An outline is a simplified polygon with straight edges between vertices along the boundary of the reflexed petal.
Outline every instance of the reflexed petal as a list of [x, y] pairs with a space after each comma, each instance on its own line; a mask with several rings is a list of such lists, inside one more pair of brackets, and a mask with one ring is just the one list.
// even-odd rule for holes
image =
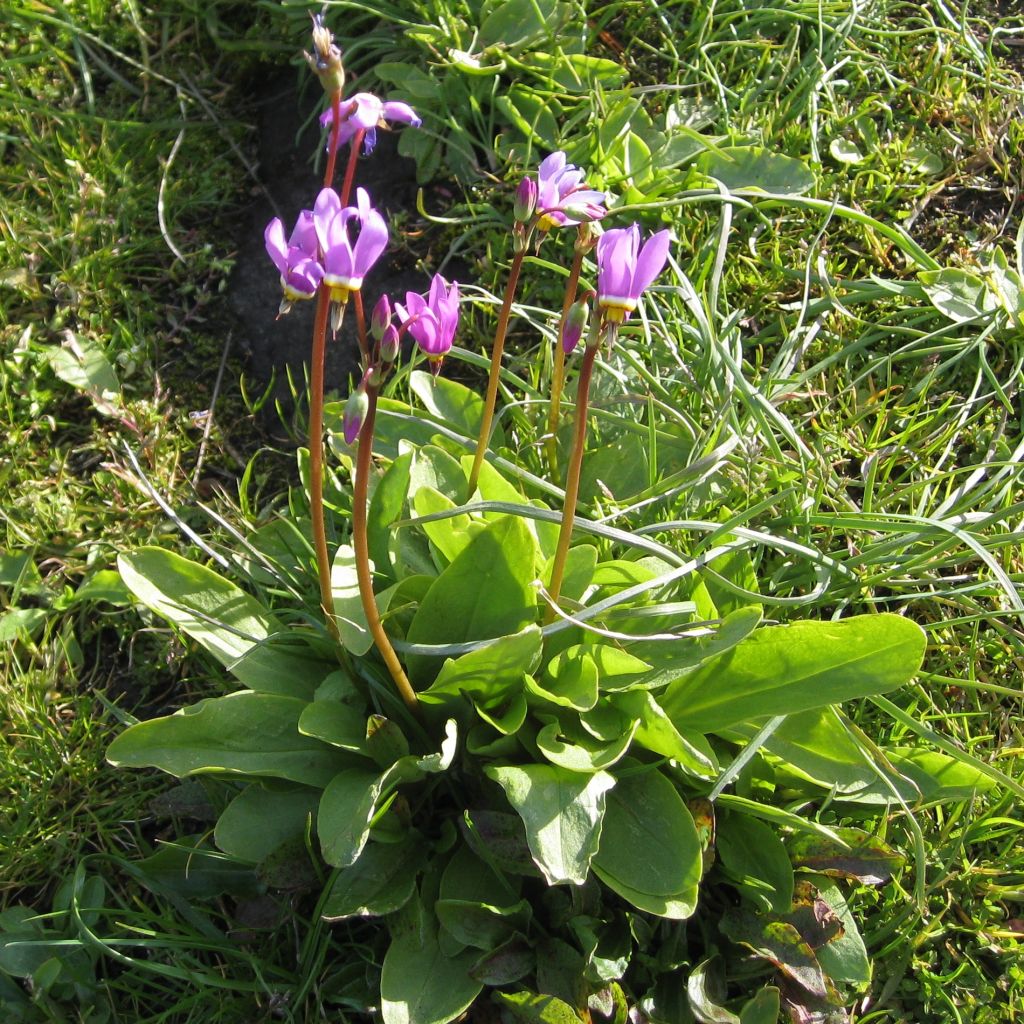
[[419, 127], [423, 123], [410, 105], [400, 101], [390, 101], [383, 103], [383, 117], [387, 120], [410, 124], [415, 127]]
[[287, 245], [285, 241], [283, 224], [279, 218], [273, 218], [266, 226], [264, 235], [266, 249], [275, 266], [281, 274], [286, 274], [288, 265], [287, 256]]
[[362, 219], [359, 236], [355, 244], [353, 252], [357, 275], [361, 277], [365, 276], [383, 252], [388, 242], [388, 231], [387, 226], [383, 218], [377, 211], [370, 209]]
[[307, 256], [315, 257], [317, 253], [317, 238], [312, 210], [302, 210], [299, 215], [289, 240], [289, 246], [301, 249]]
[[546, 180], [555, 177], [565, 167], [566, 161], [566, 154], [562, 151], [556, 151], [543, 160], [538, 167], [538, 180], [542, 183]]
[[341, 210], [340, 196], [331, 188], [324, 188], [320, 192], [314, 205], [313, 217], [316, 234], [321, 247], [325, 252], [338, 242], [338, 225], [342, 228], [340, 234], [344, 234], [343, 225], [336, 220]]
[[600, 237], [598, 244], [598, 288], [599, 296], [612, 296], [621, 298], [630, 296], [636, 248], [634, 224], [634, 229], [612, 229]]
[[441, 354], [446, 350], [440, 344], [440, 326], [432, 311], [428, 307], [420, 315], [410, 322], [409, 332], [423, 351], [429, 355]]
[[670, 231], [662, 230], [653, 235], [644, 245], [637, 258], [631, 293], [634, 297], [638, 297], [654, 280], [662, 272], [667, 260], [670, 242]]

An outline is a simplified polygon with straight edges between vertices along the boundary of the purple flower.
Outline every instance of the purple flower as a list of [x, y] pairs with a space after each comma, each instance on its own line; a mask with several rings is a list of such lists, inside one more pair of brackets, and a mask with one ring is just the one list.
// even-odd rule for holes
[[451, 348], [459, 320], [459, 291], [457, 282], [453, 282], [450, 287], [443, 277], [438, 274], [433, 277], [428, 297], [412, 292], [407, 292], [405, 306], [396, 303], [395, 307], [404, 329], [408, 331], [431, 362], [437, 366]]
[[566, 317], [561, 339], [563, 352], [567, 355], [574, 351], [587, 325], [589, 314], [589, 307], [588, 302], [584, 299], [576, 302], [571, 306]]
[[317, 239], [311, 210], [302, 210], [289, 239], [285, 241], [283, 222], [277, 217], [269, 222], [265, 230], [265, 243], [267, 251], [279, 272], [284, 298], [281, 311], [286, 312], [293, 302], [311, 298], [315, 294], [324, 275], [324, 271], [318, 259]]
[[641, 249], [639, 226], [634, 224], [628, 228], [607, 230], [597, 241], [598, 278], [597, 306], [605, 323], [621, 323], [635, 310], [641, 294], [661, 272], [667, 260], [669, 244], [669, 230], [663, 230], [651, 236]]
[[382, 253], [388, 241], [388, 231], [384, 219], [370, 204], [368, 193], [362, 188], [357, 189], [357, 205], [342, 208], [338, 194], [331, 188], [323, 188], [314, 204], [313, 219], [317, 239], [323, 253], [323, 281], [331, 289], [331, 299], [338, 303], [346, 302], [350, 292], [360, 290], [364, 278]]
[[542, 232], [557, 227], [599, 219], [606, 214], [608, 198], [605, 193], [585, 188], [584, 171], [566, 162], [566, 154], [559, 150], [544, 159], [538, 167], [536, 208], [539, 219], [538, 227]]
[[[339, 147], [353, 138], [358, 131], [365, 131], [363, 147], [364, 154], [369, 154], [376, 145], [376, 128], [386, 128], [389, 122], [406, 123], [418, 128], [423, 122], [408, 104], [398, 101], [383, 101], [369, 93], [358, 93], [341, 103], [340, 113], [341, 121], [338, 134]], [[319, 118], [321, 126], [328, 127], [333, 124], [333, 109], [329, 107]]]

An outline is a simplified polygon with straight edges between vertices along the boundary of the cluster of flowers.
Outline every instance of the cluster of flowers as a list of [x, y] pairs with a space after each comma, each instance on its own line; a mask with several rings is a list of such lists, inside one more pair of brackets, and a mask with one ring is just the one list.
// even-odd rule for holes
[[[287, 241], [281, 220], [274, 217], [265, 230], [266, 249], [280, 274], [283, 298], [279, 312], [286, 313], [293, 303], [314, 297], [322, 287], [326, 289], [333, 308], [332, 321], [336, 332], [348, 297], [357, 290], [388, 244], [388, 228], [382, 215], [373, 207], [366, 189], [357, 188], [355, 205], [345, 206], [334, 188], [325, 187], [310, 210], [302, 210]], [[668, 257], [669, 231], [657, 231], [641, 247], [639, 226], [634, 224], [627, 228], [579, 232], [585, 250], [595, 246], [598, 269], [596, 299], [598, 320], [587, 344], [598, 345], [635, 311], [641, 295], [663, 269]], [[541, 241], [553, 228], [592, 224], [608, 214], [607, 194], [586, 187], [583, 171], [568, 162], [565, 152], [554, 152], [540, 163], [536, 177], [526, 176], [517, 188], [514, 213], [516, 247], [523, 252], [535, 233]], [[459, 287], [436, 274], [426, 295], [408, 292], [404, 303], [394, 303], [399, 326], [392, 325], [391, 301], [384, 295], [373, 312], [372, 328], [378, 347], [375, 362], [390, 364], [397, 356], [401, 336], [408, 332], [429, 360], [435, 373], [454, 340], [459, 318]], [[377, 128], [395, 122], [419, 126], [420, 120], [408, 104], [382, 101], [366, 93], [359, 93], [340, 108], [340, 124], [333, 145], [362, 136], [366, 152], [373, 148]], [[573, 304], [563, 329], [562, 346], [567, 355], [577, 347], [589, 318], [589, 295]], [[331, 127], [335, 116], [329, 109], [320, 122]]]

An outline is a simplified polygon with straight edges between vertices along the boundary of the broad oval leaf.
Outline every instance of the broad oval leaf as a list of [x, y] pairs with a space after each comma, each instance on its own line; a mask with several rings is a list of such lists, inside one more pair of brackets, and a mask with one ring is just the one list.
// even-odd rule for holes
[[482, 984], [470, 975], [479, 953], [474, 951], [451, 957], [446, 956], [439, 947], [436, 935], [428, 924], [427, 929], [409, 929], [400, 933], [392, 942], [384, 958], [381, 977], [381, 1010], [384, 1024], [447, 1024], [466, 1010], [482, 989]]
[[[673, 784], [659, 771], [655, 769], [621, 777], [609, 796], [599, 850], [594, 860], [595, 871], [608, 886], [638, 907], [666, 916], [676, 916], [681, 908], [688, 908], [690, 914], [696, 905], [698, 885], [702, 869], [701, 847], [691, 814]], [[662, 907], [673, 910], [670, 914], [649, 907]], [[640, 903], [635, 898], [653, 897]]]
[[154, 547], [145, 547], [118, 557], [118, 568], [125, 583], [139, 601], [197, 641], [246, 686], [259, 691], [308, 698], [318, 684], [332, 667], [300, 650], [267, 642], [275, 635], [283, 632], [283, 626], [260, 602], [212, 570], [172, 552]]
[[426, 849], [422, 841], [411, 839], [400, 843], [368, 842], [354, 863], [337, 873], [330, 885], [321, 910], [322, 917], [330, 922], [352, 917], [382, 916], [398, 910], [411, 899], [415, 891], [416, 876], [426, 860]]
[[567, 882], [580, 885], [585, 882], [591, 862], [598, 849], [607, 793], [615, 784], [614, 777], [602, 771], [587, 775], [548, 765], [489, 766], [485, 773], [501, 785], [510, 803], [519, 814], [526, 828], [526, 837], [534, 860], [551, 885]]
[[202, 701], [173, 715], [138, 723], [119, 735], [108, 748], [107, 759], [117, 767], [156, 767], [179, 777], [210, 772], [224, 772], [280, 778], [320, 788], [351, 760], [345, 754], [299, 732], [298, 721], [307, 702], [290, 696], [244, 691]]
[[218, 818], [213, 838], [219, 849], [240, 860], [258, 864], [287, 841], [304, 837], [310, 817], [315, 815], [320, 796], [319, 790], [308, 788], [269, 789], [257, 782], [246, 787], [228, 806]]
[[[536, 557], [535, 541], [522, 518], [510, 515], [503, 517], [483, 530], [437, 578], [427, 592], [409, 628], [407, 638], [410, 643], [437, 644], [492, 639], [519, 632], [535, 619], [536, 597], [531, 587]], [[409, 656], [407, 669], [415, 684], [427, 681], [437, 665], [436, 659], [423, 656]]]
[[762, 629], [667, 688], [658, 701], [677, 728], [712, 732], [750, 719], [792, 713], [860, 697], [883, 693], [909, 682], [922, 663], [926, 636], [917, 624], [894, 614], [862, 615], [834, 622], [808, 621]]
[[696, 164], [701, 173], [722, 182], [730, 191], [747, 191], [780, 195], [799, 195], [812, 191], [816, 183], [815, 175], [801, 160], [757, 146], [726, 146], [716, 148], [701, 155]]

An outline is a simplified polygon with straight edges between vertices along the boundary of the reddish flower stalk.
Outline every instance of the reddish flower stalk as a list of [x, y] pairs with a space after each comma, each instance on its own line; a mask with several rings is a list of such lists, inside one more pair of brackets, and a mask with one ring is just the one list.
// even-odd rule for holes
[[560, 416], [560, 402], [564, 384], [564, 369], [565, 353], [562, 343], [562, 336], [564, 332], [569, 311], [575, 301], [582, 266], [583, 252], [581, 246], [576, 246], [563, 301], [558, 333], [555, 344], [549, 411], [545, 446], [550, 471], [554, 479], [558, 478], [557, 433]]
[[509, 321], [512, 304], [525, 252], [525, 247], [516, 251], [512, 263], [493, 343], [490, 372], [479, 436], [468, 485], [468, 495], [472, 496], [477, 484], [481, 468], [488, 444], [495, 409], [503, 349]]
[[370, 353], [367, 336], [367, 330], [361, 291], [357, 290], [353, 294], [357, 325], [357, 338], [361, 356], [362, 367], [367, 368], [370, 364]]
[[[330, 557], [327, 543], [323, 496], [323, 426], [324, 380], [327, 324], [330, 303], [328, 288], [321, 286], [318, 293], [312, 343], [309, 418], [309, 436], [310, 510], [313, 538], [316, 555], [322, 608], [328, 629], [334, 639], [340, 642], [340, 634], [335, 620]], [[323, 186], [330, 187], [333, 182], [339, 125], [340, 89], [331, 94], [331, 105], [336, 115], [332, 129]]]
[[[351, 141], [350, 152], [340, 197], [342, 207], [348, 206], [354, 180], [359, 148], [365, 132], [359, 129]], [[332, 105], [332, 109], [335, 113], [335, 118], [331, 125], [332, 138], [336, 139], [340, 128], [336, 109]]]
[[[552, 604], [557, 605], [559, 599], [575, 517], [582, 463], [586, 442], [589, 390], [594, 362], [598, 349], [597, 345], [588, 344], [583, 359], [578, 380], [574, 440], [567, 475], [562, 521], [554, 558], [549, 593]], [[552, 622], [555, 615], [554, 607], [548, 607], [544, 619], [545, 624]]]
[[369, 557], [367, 522], [367, 500], [377, 400], [379, 384], [374, 382], [375, 370], [367, 375], [364, 385], [368, 403], [360, 434], [356, 463], [356, 475], [353, 499], [352, 536], [360, 595], [364, 613], [370, 632], [401, 697], [411, 712], [419, 715], [419, 706], [417, 697], [382, 626], [374, 597]]

